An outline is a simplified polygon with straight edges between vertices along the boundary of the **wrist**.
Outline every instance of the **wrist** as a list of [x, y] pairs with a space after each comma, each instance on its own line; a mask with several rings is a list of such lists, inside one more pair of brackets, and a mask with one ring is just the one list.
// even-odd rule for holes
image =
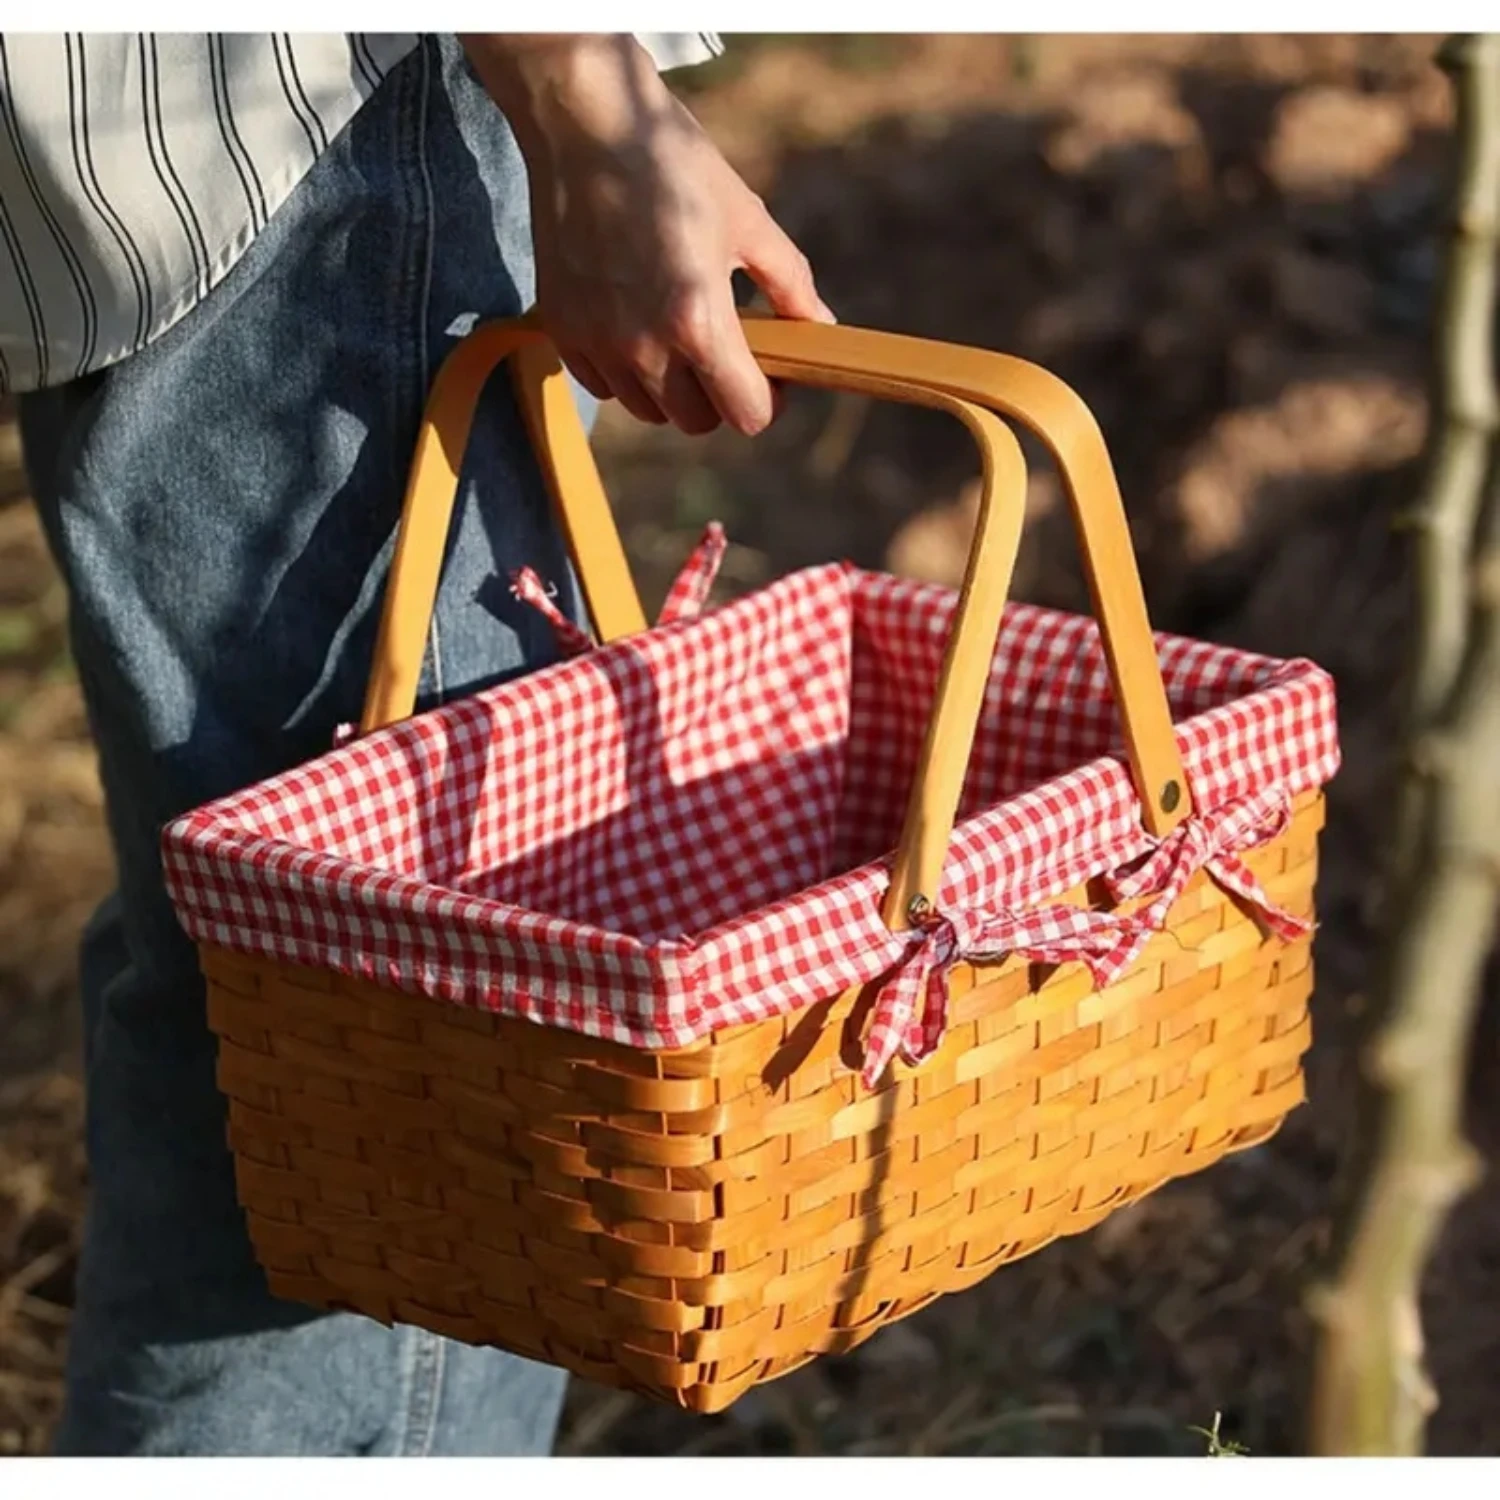
[[561, 150], [570, 137], [586, 137], [600, 144], [616, 145], [639, 133], [643, 121], [667, 95], [650, 55], [628, 34], [460, 34], [459, 39], [482, 83], [507, 118], [525, 155]]

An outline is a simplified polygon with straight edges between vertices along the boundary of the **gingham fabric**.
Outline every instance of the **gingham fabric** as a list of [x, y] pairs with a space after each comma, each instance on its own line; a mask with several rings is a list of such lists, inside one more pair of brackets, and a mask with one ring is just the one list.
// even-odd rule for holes
[[[873, 1082], [896, 1052], [919, 1059], [941, 1035], [945, 973], [959, 957], [1007, 951], [1087, 964], [1102, 983], [1127, 966], [1198, 868], [1260, 907], [1272, 927], [1290, 933], [1297, 921], [1273, 908], [1236, 855], [1273, 835], [1291, 798], [1330, 779], [1339, 765], [1333, 681], [1319, 668], [1162, 635], [1157, 646], [1196, 813], [1160, 844], [1146, 834], [1120, 743], [1097, 626], [1089, 619], [1015, 603], [1007, 607], [966, 786], [931, 922], [895, 935], [880, 920], [881, 903], [956, 600], [952, 591], [835, 564], [802, 571], [713, 612], [678, 620], [344, 744], [319, 759], [177, 819], [163, 834], [167, 884], [194, 941], [354, 975], [402, 990], [649, 1048], [683, 1046], [715, 1030], [789, 1012], [857, 985], [877, 984], [864, 1075]], [[1118, 894], [1157, 898], [1132, 920], [1056, 904], [1059, 895], [1096, 876], [1113, 877]], [[702, 575], [684, 593], [706, 597]]]

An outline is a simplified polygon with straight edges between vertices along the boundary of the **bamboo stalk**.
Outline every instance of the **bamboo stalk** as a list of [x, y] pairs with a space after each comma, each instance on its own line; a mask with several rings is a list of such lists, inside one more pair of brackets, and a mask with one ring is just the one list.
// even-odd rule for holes
[[1415, 561], [1421, 601], [1411, 684], [1417, 725], [1430, 723], [1451, 691], [1462, 657], [1467, 618], [1467, 589], [1452, 586], [1468, 567], [1490, 443], [1500, 424], [1500, 408], [1493, 376], [1493, 338], [1497, 280], [1496, 245], [1500, 235], [1500, 35], [1453, 37], [1440, 51], [1439, 60], [1455, 82], [1456, 185], [1451, 237], [1435, 314], [1434, 391], [1423, 476], [1415, 505], [1406, 521], [1415, 531]]
[[[1421, 617], [1399, 827], [1387, 914], [1387, 947], [1377, 973], [1361, 1067], [1357, 1158], [1351, 1165], [1331, 1279], [1311, 1300], [1320, 1328], [1310, 1420], [1310, 1448], [1324, 1455], [1416, 1455], [1437, 1398], [1424, 1369], [1420, 1300], [1423, 1269], [1453, 1205], [1477, 1178], [1480, 1162], [1461, 1131], [1467, 1055], [1485, 965], [1495, 936], [1500, 855], [1500, 446], [1493, 441], [1497, 407], [1493, 344], [1496, 226], [1500, 213], [1500, 37], [1460, 38], [1443, 49], [1457, 89], [1462, 170], [1439, 337], [1442, 422], [1435, 429], [1422, 506], [1417, 582]], [[1483, 535], [1473, 537], [1483, 507]]]

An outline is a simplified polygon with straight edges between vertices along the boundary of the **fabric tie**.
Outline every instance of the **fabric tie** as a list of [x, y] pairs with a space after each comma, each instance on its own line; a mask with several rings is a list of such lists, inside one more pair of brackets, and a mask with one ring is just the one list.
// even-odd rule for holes
[[[714, 521], [707, 526], [699, 542], [670, 587], [657, 620], [659, 627], [697, 618], [704, 610], [718, 574], [728, 544], [722, 524]], [[511, 595], [540, 612], [552, 625], [562, 658], [572, 659], [596, 648], [592, 637], [565, 615], [556, 602], [555, 591], [544, 584], [535, 570], [527, 566], [511, 574]], [[332, 741], [333, 748], [341, 748], [359, 736], [356, 723], [343, 723], [336, 726]]]
[[1183, 893], [1193, 875], [1203, 868], [1218, 885], [1252, 905], [1268, 928], [1288, 943], [1308, 935], [1312, 923], [1277, 906], [1238, 854], [1283, 834], [1291, 820], [1290, 802], [1283, 787], [1271, 784], [1252, 795], [1189, 818], [1159, 842], [1137, 867], [1105, 879], [1111, 894], [1116, 901], [1155, 896], [1137, 916], [1153, 931], [1162, 929], [1172, 905]]
[[1051, 904], [1012, 915], [970, 909], [933, 914], [904, 936], [913, 941], [877, 995], [868, 1035], [862, 1077], [867, 1087], [873, 1087], [897, 1051], [908, 1062], [917, 1063], [935, 1051], [946, 1029], [949, 974], [960, 959], [985, 960], [1015, 954], [1040, 963], [1084, 962], [1098, 987], [1107, 983], [1128, 964], [1148, 936], [1137, 920], [1079, 907]]
[[658, 625], [668, 625], [696, 618], [703, 612], [718, 575], [727, 547], [727, 540], [722, 524], [712, 521], [707, 526], [699, 542], [669, 589], [658, 618]]
[[526, 567], [512, 575], [512, 595], [535, 609], [545, 617], [552, 626], [560, 652], [564, 658], [576, 657], [593, 649], [595, 644], [589, 634], [566, 616], [557, 605], [554, 596], [533, 569]]
[[[659, 627], [692, 620], [702, 613], [717, 577], [727, 546], [727, 540], [722, 526], [714, 521], [707, 526], [701, 539], [669, 588], [657, 621]], [[525, 567], [515, 573], [512, 580], [512, 594], [541, 612], [554, 627], [559, 646], [565, 657], [575, 657], [594, 649], [594, 642], [587, 633], [567, 619], [533, 570]]]
[[1276, 906], [1238, 853], [1281, 835], [1291, 819], [1290, 804], [1283, 789], [1274, 785], [1248, 797], [1190, 818], [1157, 843], [1136, 867], [1105, 877], [1106, 887], [1116, 902], [1151, 896], [1150, 904], [1132, 916], [1055, 904], [1013, 914], [961, 909], [931, 914], [918, 926], [897, 936], [907, 939], [908, 948], [877, 994], [861, 1077], [872, 1088], [895, 1055], [917, 1064], [938, 1048], [946, 1029], [949, 975], [958, 961], [990, 961], [1010, 954], [1049, 965], [1081, 960], [1100, 989], [1125, 975], [1153, 934], [1164, 929], [1171, 908], [1200, 868], [1221, 886], [1251, 904], [1272, 933], [1289, 943], [1307, 935], [1312, 924]]

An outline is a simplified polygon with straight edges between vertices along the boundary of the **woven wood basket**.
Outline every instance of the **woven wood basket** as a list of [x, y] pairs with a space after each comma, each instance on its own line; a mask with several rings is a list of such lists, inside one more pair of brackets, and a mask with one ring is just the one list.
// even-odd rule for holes
[[[1312, 940], [1277, 937], [1245, 902], [1200, 871], [1192, 877], [1128, 972], [1101, 990], [1082, 963], [1042, 964], [1012, 955], [953, 967], [943, 1039], [920, 1064], [894, 1060], [871, 1089], [860, 1077], [874, 1000], [868, 985], [668, 1050], [625, 1045], [199, 941], [239, 1188], [255, 1249], [276, 1295], [510, 1350], [701, 1412], [720, 1411], [750, 1387], [827, 1352], [849, 1351], [888, 1324], [1230, 1152], [1264, 1142], [1303, 1096]], [[992, 408], [1032, 425], [1057, 454], [1075, 507], [1146, 827], [1163, 837], [1192, 812], [1109, 461], [1082, 404], [1049, 376], [1003, 357], [866, 332], [749, 321], [752, 348], [772, 375], [917, 400], [956, 413], [981, 443], [988, 483], [980, 530], [886, 903], [892, 928], [920, 919], [937, 888], [1021, 524], [1025, 467]], [[364, 730], [409, 715], [470, 415], [488, 374], [507, 356], [564, 522], [598, 634], [611, 639], [645, 627], [617, 537], [553, 352], [528, 324], [480, 329], [439, 375], [413, 471]], [[1312, 917], [1322, 794], [1302, 791], [1281, 833], [1242, 856], [1268, 896], [1293, 917]], [[1129, 912], [1099, 880], [1057, 894], [1062, 905]]]

